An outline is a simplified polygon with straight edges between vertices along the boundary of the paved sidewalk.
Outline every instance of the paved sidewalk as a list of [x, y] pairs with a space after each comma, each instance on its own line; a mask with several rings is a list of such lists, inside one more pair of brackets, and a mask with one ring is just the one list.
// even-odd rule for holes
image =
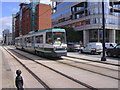
[[[2, 51], [0, 49], [0, 72], [2, 72]], [[0, 90], [2, 89], [2, 73], [0, 73]]]
[[14, 81], [14, 77], [9, 64], [8, 61], [7, 57], [6, 59], [7, 56], [5, 56], [3, 51], [1, 50], [1, 46], [0, 49], [0, 61], [1, 59], [0, 63], [1, 65], [0, 72], [3, 72], [0, 74], [1, 80], [0, 79], [1, 83], [2, 86], [0, 87], [5, 88], [15, 88]]

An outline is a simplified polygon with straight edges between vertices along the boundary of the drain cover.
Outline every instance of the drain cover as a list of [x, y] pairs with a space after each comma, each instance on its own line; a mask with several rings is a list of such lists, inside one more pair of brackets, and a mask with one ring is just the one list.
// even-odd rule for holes
[[6, 71], [11, 71], [11, 69], [7, 69]]

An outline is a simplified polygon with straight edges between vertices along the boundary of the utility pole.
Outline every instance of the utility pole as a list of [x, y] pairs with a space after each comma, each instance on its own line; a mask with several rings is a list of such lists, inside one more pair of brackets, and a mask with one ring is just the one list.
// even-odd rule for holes
[[102, 24], [103, 28], [103, 39], [102, 43], [103, 47], [103, 56], [101, 57], [101, 61], [106, 61], [105, 50], [105, 33], [106, 35], [105, 30], [105, 22], [104, 9], [104, 0], [102, 0], [102, 22], [103, 26]]

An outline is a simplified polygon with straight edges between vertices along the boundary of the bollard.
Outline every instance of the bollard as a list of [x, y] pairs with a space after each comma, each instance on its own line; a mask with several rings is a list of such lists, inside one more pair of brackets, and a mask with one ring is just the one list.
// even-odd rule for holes
[[22, 76], [20, 76], [22, 72], [20, 71], [22, 70], [17, 70], [16, 73], [17, 75], [15, 81], [16, 86], [18, 90], [24, 90], [23, 85], [23, 80]]

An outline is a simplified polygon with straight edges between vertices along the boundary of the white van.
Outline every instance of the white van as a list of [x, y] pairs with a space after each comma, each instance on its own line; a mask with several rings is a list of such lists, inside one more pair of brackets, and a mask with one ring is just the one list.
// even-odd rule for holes
[[89, 53], [93, 54], [98, 53], [96, 54], [101, 54], [103, 49], [102, 44], [103, 43], [98, 42], [94, 42], [92, 43], [88, 43], [81, 51], [81, 53]]
[[105, 47], [106, 49], [113, 48], [118, 44], [114, 43], [105, 43]]

